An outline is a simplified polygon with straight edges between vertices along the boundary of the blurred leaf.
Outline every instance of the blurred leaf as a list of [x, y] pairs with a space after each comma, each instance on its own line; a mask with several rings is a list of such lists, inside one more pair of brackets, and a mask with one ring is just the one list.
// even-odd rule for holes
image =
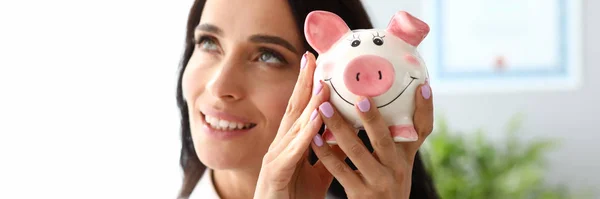
[[525, 142], [521, 140], [522, 131], [520, 132], [524, 115], [518, 114], [508, 122], [506, 130], [506, 138], [504, 142], [496, 143], [489, 141], [486, 133], [482, 128], [472, 133], [455, 132], [451, 130], [444, 117], [437, 116], [434, 131], [423, 145], [422, 150], [424, 163], [427, 169], [431, 174], [441, 198], [448, 199], [479, 199], [483, 198], [490, 199], [535, 199], [533, 198], [562, 199], [591, 198], [592, 193], [575, 195], [575, 191], [570, 190], [562, 185], [548, 185], [545, 178], [547, 165], [545, 157], [549, 151], [559, 146], [557, 140], [547, 139], [535, 139]]

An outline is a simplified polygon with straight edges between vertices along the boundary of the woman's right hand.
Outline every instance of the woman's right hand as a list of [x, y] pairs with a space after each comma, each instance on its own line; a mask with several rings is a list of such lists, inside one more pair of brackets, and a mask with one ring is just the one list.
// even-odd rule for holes
[[[259, 199], [275, 198], [279, 199], [294, 198], [325, 198], [328, 188], [334, 177], [327, 170], [320, 161], [312, 166], [308, 159], [308, 150], [312, 141], [318, 144], [325, 144], [318, 132], [323, 123], [317, 112], [318, 106], [329, 98], [329, 91], [322, 81], [313, 88], [313, 75], [316, 67], [314, 55], [308, 52], [303, 55], [300, 72], [298, 79], [275, 138], [270, 146], [268, 151], [264, 157], [255, 192], [254, 198]], [[341, 150], [337, 150], [339, 154], [343, 154]]]

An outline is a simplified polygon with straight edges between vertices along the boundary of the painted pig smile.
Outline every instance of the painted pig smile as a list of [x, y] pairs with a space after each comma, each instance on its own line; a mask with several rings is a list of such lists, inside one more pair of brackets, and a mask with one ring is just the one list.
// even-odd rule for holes
[[[382, 105], [378, 105], [377, 108], [381, 108], [386, 106], [390, 104], [400, 97], [406, 90], [414, 81], [414, 80], [419, 79], [410, 75], [411, 80], [402, 90], [399, 94], [390, 101]], [[344, 101], [349, 104], [349, 105], [354, 106], [354, 103], [352, 103], [346, 99], [339, 93], [331, 80], [333, 78], [330, 78], [323, 80], [330, 83], [335, 93]]]

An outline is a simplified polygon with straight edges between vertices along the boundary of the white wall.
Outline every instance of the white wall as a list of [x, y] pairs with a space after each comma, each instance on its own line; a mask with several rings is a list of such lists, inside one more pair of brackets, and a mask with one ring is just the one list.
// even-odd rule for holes
[[82, 1], [70, 0], [38, 1], [0, 1], [0, 198], [175, 198], [180, 184], [178, 119], [175, 100], [176, 69], [182, 49], [187, 13], [192, 1], [156, 1], [126, 0]]
[[[510, 117], [517, 113], [523, 113], [525, 117], [523, 131], [528, 135], [523, 135], [523, 139], [534, 139], [538, 137], [549, 137], [562, 139], [562, 147], [551, 155], [551, 169], [547, 177], [554, 182], [563, 182], [575, 188], [585, 187], [591, 188], [600, 194], [600, 174], [597, 170], [600, 166], [600, 131], [598, 127], [600, 120], [600, 88], [600, 79], [596, 77], [600, 72], [600, 40], [598, 36], [600, 32], [600, 13], [594, 12], [600, 8], [600, 1], [583, 0], [583, 23], [584, 81], [581, 89], [575, 91], [553, 92], [544, 91], [526, 93], [522, 92], [506, 94], [485, 94], [435, 95], [436, 85], [432, 85], [435, 100], [436, 112], [445, 115], [452, 128], [468, 132], [475, 129], [482, 128], [489, 132], [491, 137], [501, 138], [506, 123]], [[400, 9], [405, 10], [419, 17], [424, 9], [421, 5], [422, 0], [402, 0], [398, 1], [378, 0], [364, 0], [376, 28], [381, 28], [385, 27], [393, 14]]]

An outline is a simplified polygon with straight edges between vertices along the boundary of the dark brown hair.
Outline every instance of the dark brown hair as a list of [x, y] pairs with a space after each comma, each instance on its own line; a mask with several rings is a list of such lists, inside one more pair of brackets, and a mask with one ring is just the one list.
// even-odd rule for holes
[[[194, 50], [194, 31], [200, 20], [205, 3], [205, 0], [196, 0], [190, 10], [188, 18], [185, 42], [185, 50], [179, 67], [176, 98], [178, 107], [181, 115], [181, 142], [182, 146], [180, 156], [180, 164], [184, 173], [183, 183], [179, 194], [179, 198], [188, 198], [207, 167], [198, 159], [191, 136], [189, 121], [188, 108], [182, 93], [182, 79], [185, 68]], [[305, 39], [303, 30], [305, 18], [311, 11], [318, 10], [323, 10], [335, 13], [341, 17], [346, 22], [350, 29], [367, 29], [374, 28], [367, 13], [360, 0], [288, 0], [291, 9], [306, 49], [318, 57], [318, 53], [312, 49]], [[427, 173], [421, 160], [420, 154], [417, 153], [413, 169], [412, 180], [412, 185], [410, 198], [435, 199], [439, 198], [430, 177]], [[329, 191], [332, 194], [341, 198], [346, 198], [343, 187], [334, 179]], [[373, 150], [364, 131], [358, 134], [369, 150]], [[316, 162], [317, 158], [312, 152], [310, 159], [312, 163]], [[345, 160], [354, 170], [355, 168], [349, 159]]]

